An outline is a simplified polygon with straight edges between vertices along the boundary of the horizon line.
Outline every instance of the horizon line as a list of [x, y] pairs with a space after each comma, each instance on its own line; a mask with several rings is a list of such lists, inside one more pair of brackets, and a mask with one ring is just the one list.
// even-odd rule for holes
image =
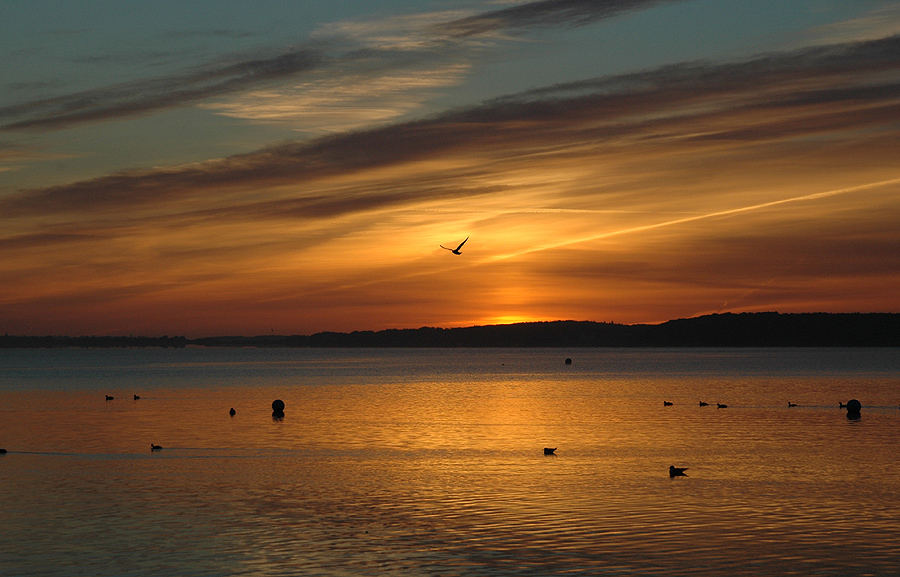
[[791, 316], [814, 315], [840, 316], [893, 315], [900, 316], [900, 312], [876, 311], [835, 312], [817, 311], [795, 312], [766, 311], [729, 311], [700, 314], [695, 316], [673, 318], [657, 322], [635, 322], [631, 323], [608, 321], [566, 319], [519, 321], [508, 323], [479, 324], [451, 327], [424, 325], [417, 327], [394, 327], [378, 329], [355, 329], [343, 331], [335, 330], [322, 330], [304, 334], [300, 333], [223, 334], [189, 337], [184, 335], [86, 334], [76, 335], [68, 334], [14, 334], [4, 333], [0, 339], [20, 338], [25, 339], [109, 339], [184, 340], [191, 341], [220, 338], [238, 338], [257, 339], [287, 337], [309, 337], [322, 334], [337, 334], [348, 335], [356, 333], [378, 333], [392, 331], [414, 331], [429, 329], [451, 331], [477, 328], [504, 327], [527, 325], [566, 323], [580, 323], [601, 324], [626, 327], [647, 326], [659, 326], [672, 322], [722, 316], [763, 315]]

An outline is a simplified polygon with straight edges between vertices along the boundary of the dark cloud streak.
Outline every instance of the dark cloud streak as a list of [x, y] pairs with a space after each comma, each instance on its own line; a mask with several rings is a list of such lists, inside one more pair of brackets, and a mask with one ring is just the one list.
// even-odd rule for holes
[[303, 49], [284, 53], [274, 57], [248, 60], [216, 66], [202, 67], [184, 75], [130, 82], [53, 98], [0, 108], [0, 117], [26, 117], [3, 125], [1, 130], [56, 129], [80, 123], [138, 115], [161, 109], [180, 106], [215, 96], [253, 87], [272, 80], [312, 70], [322, 65], [323, 56], [316, 51]]
[[[870, 126], [891, 127], [884, 120], [897, 117], [897, 84], [890, 78], [900, 67], [900, 35], [880, 40], [766, 56], [740, 63], [675, 65], [639, 74], [592, 80], [523, 93], [417, 121], [327, 137], [307, 142], [287, 143], [217, 161], [187, 167], [115, 174], [97, 179], [20, 193], [0, 200], [0, 213], [9, 215], [76, 211], [109, 211], [225, 191], [288, 184], [449, 154], [455, 150], [478, 149], [487, 157], [509, 149], [511, 143], [558, 146], [587, 141], [601, 147], [609, 138], [627, 136], [650, 138], [659, 133], [677, 135], [690, 120], [738, 120], [741, 112], [752, 111], [766, 119], [754, 129], [737, 123], [710, 123], [715, 130], [703, 138], [764, 139]], [[373, 205], [354, 195], [336, 203], [306, 198], [295, 209], [335, 214]], [[791, 114], [766, 116], [766, 112], [808, 104], [803, 116]], [[380, 200], [391, 202], [390, 195]]]
[[539, 0], [463, 18], [437, 27], [443, 32], [453, 37], [467, 37], [517, 29], [535, 27], [541, 28], [562, 25], [581, 26], [625, 12], [643, 9], [671, 0]]
[[[0, 118], [11, 119], [0, 126], [0, 131], [33, 130], [55, 130], [82, 123], [103, 121], [145, 114], [164, 109], [183, 106], [214, 97], [259, 87], [265, 83], [331, 67], [356, 66], [374, 72], [378, 70], [408, 65], [410, 60], [429, 60], [463, 48], [460, 41], [465, 38], [506, 30], [517, 30], [528, 27], [545, 27], [568, 24], [581, 25], [627, 11], [650, 7], [664, 0], [540, 0], [434, 26], [435, 38], [431, 44], [415, 53], [400, 54], [395, 50], [371, 45], [362, 49], [346, 48], [343, 53], [329, 39], [269, 57], [245, 59], [231, 63], [206, 65], [181, 74], [118, 84], [0, 108]], [[330, 57], [325, 54], [336, 48], [337, 52]]]

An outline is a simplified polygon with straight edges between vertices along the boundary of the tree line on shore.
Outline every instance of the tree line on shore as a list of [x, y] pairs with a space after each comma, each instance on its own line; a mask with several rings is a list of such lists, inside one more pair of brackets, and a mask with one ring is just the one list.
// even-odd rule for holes
[[766, 312], [762, 313], [727, 313], [673, 320], [658, 324], [622, 324], [587, 321], [553, 321], [451, 328], [388, 329], [379, 331], [323, 332], [307, 335], [219, 336], [201, 338], [121, 336], [0, 336], [0, 348], [121, 347], [180, 347], [194, 346], [217, 347], [669, 347], [900, 346], [900, 313], [786, 313]]

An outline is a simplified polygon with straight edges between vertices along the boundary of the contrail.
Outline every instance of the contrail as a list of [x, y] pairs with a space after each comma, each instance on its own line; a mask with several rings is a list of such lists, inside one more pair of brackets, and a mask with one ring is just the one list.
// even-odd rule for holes
[[831, 190], [741, 207], [674, 219], [666, 221], [611, 231], [581, 238], [569, 239], [555, 243], [534, 247], [516, 252], [499, 255], [487, 258], [484, 262], [490, 262], [509, 259], [524, 255], [607, 238], [652, 230], [712, 218], [730, 216], [790, 203], [813, 200], [900, 183], [900, 178], [885, 180]]
[[[467, 261], [437, 270], [416, 271], [391, 277], [392, 282], [399, 280], [428, 276], [471, 266], [479, 266], [542, 251], [618, 236], [688, 223], [711, 218], [730, 216], [790, 203], [813, 200], [900, 183], [900, 178], [890, 179], [783, 199], [741, 207], [674, 219], [656, 223], [611, 231], [586, 237], [571, 239], [510, 253], [489, 257], [473, 262]], [[306, 295], [323, 293], [339, 290], [353, 289], [385, 282], [382, 277], [358, 281], [351, 281], [335, 287], [310, 292]]]

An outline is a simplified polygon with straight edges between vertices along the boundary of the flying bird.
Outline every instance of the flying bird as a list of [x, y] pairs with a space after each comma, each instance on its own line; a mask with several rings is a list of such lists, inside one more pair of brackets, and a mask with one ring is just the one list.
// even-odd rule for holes
[[455, 249], [449, 248], [442, 245], [440, 245], [443, 249], [451, 251], [454, 254], [459, 255], [461, 254], [460, 250], [462, 247], [467, 241], [469, 237], [467, 236], [465, 240], [460, 243]]

